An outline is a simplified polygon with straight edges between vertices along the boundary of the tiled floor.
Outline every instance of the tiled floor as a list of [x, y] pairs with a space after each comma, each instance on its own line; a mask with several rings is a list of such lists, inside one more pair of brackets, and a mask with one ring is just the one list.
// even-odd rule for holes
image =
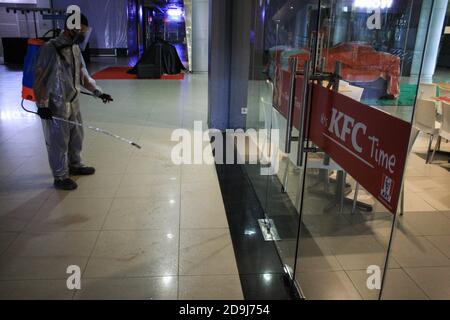
[[[207, 75], [187, 75], [185, 81], [99, 81], [100, 85], [115, 98], [115, 103], [106, 106], [90, 98], [82, 97], [82, 109], [85, 122], [136, 140], [144, 149], [138, 150], [101, 134], [86, 131], [84, 156], [86, 163], [97, 167], [96, 176], [78, 178], [79, 189], [71, 193], [54, 191], [40, 122], [34, 117], [20, 111], [21, 73], [11, 71], [0, 65], [0, 299], [219, 299], [242, 299], [243, 295], [222, 199], [214, 166], [175, 166], [171, 160], [171, 151], [175, 143], [170, 140], [173, 129], [180, 128], [192, 129], [194, 120], [206, 122], [207, 100]], [[71, 265], [80, 266], [82, 273], [82, 291], [69, 291], [66, 286], [66, 268]], [[102, 68], [98, 62], [94, 68]]]

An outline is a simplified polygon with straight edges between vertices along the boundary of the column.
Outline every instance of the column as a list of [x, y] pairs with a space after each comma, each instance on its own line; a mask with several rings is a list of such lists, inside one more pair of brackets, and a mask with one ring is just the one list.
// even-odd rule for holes
[[209, 40], [209, 0], [192, 0], [192, 56], [191, 60], [193, 72], [208, 72]]
[[[434, 7], [432, 0], [424, 0], [422, 5], [419, 25], [417, 35], [411, 75], [414, 76], [418, 76], [420, 72], [420, 68], [422, 64], [422, 57], [423, 59], [422, 76], [421, 81], [426, 82], [431, 82], [435, 71], [439, 50], [440, 43], [448, 2], [448, 0], [434, 0]], [[429, 24], [429, 29], [427, 42], [425, 44], [428, 27]], [[432, 10], [430, 22], [429, 20], [431, 10]]]

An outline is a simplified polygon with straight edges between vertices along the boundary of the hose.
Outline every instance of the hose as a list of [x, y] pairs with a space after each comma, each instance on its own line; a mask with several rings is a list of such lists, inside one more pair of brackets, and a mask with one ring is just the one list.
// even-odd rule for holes
[[[136, 143], [131, 140], [127, 139], [115, 134], [105, 130], [91, 126], [85, 125], [82, 124], [77, 122], [68, 120], [58, 117], [53, 116], [52, 119], [58, 121], [66, 123], [80, 127], [87, 128], [93, 131], [107, 135], [130, 145], [139, 149], [143, 149], [140, 145]], [[26, 109], [24, 105], [24, 99], [22, 99], [21, 106], [22, 108], [25, 112], [38, 115], [38, 113], [30, 110]], [[89, 96], [96, 97], [95, 96], [89, 93], [81, 92], [81, 93]]]

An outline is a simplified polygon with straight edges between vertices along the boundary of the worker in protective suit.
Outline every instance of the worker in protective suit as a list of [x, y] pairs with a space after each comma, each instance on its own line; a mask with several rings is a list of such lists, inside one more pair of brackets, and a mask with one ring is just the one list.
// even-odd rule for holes
[[113, 101], [111, 96], [103, 93], [101, 89], [89, 75], [84, 62], [79, 45], [84, 42], [86, 34], [89, 30], [88, 19], [81, 14], [81, 30], [69, 29], [66, 19], [65, 29], [58, 38], [51, 40], [42, 46], [36, 62], [34, 88], [38, 110], [38, 114], [41, 118], [48, 152], [49, 163], [54, 176], [54, 187], [63, 190], [75, 190], [78, 184], [69, 177], [79, 175], [91, 175], [95, 174], [95, 169], [82, 164], [81, 154], [84, 134], [81, 127], [73, 125], [52, 119], [53, 116], [76, 122], [82, 123], [79, 98], [81, 85], [106, 103]]

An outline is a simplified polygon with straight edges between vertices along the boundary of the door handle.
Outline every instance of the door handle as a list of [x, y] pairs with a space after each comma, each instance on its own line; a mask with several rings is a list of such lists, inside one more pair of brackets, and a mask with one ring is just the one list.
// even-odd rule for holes
[[293, 58], [290, 65], [291, 78], [290, 79], [290, 91], [288, 109], [287, 121], [285, 141], [285, 153], [288, 154], [291, 152], [292, 135], [293, 117], [295, 102], [296, 75], [298, 62], [297, 58]]
[[302, 168], [303, 164], [303, 156], [305, 148], [306, 125], [307, 117], [309, 113], [309, 107], [307, 101], [308, 96], [307, 92], [310, 79], [310, 75], [311, 61], [307, 60], [304, 66], [304, 76], [302, 88], [301, 107], [301, 115], [299, 127], [299, 144], [297, 158], [297, 166]]

